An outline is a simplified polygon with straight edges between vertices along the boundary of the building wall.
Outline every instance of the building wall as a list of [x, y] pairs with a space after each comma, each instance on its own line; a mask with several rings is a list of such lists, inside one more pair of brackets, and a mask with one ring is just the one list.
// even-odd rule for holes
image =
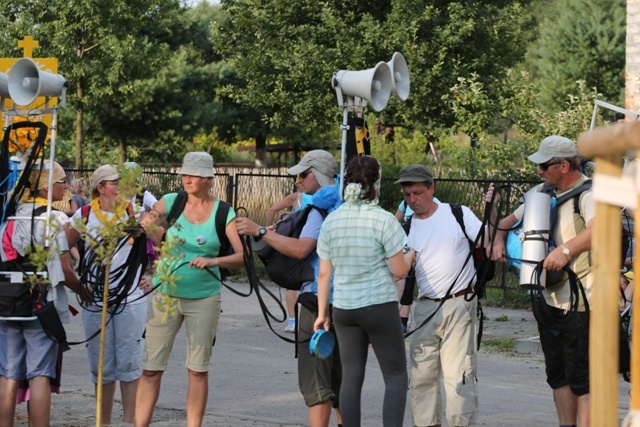
[[635, 112], [640, 112], [640, 0], [627, 0], [627, 24], [626, 47], [625, 94], [625, 108]]

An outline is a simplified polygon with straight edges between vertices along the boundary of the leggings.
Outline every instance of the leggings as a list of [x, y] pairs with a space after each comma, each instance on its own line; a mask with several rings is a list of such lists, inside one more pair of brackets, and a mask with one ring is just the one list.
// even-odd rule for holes
[[383, 427], [402, 427], [404, 418], [408, 381], [404, 340], [397, 301], [350, 310], [333, 309], [333, 317], [339, 345], [343, 376], [339, 404], [344, 427], [357, 427], [361, 425], [361, 395], [369, 346], [370, 342], [379, 362], [385, 384], [385, 390], [383, 406]]

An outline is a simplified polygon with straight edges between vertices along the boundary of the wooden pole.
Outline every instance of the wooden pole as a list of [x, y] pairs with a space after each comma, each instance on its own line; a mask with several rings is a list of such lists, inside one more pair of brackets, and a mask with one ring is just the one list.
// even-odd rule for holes
[[[595, 218], [592, 242], [593, 265], [592, 263], [593, 281], [591, 302], [589, 359], [590, 379], [590, 415], [592, 427], [609, 427], [618, 425], [618, 357], [619, 352], [618, 343], [620, 319], [619, 306], [619, 286], [621, 251], [621, 219], [620, 208], [596, 201]], [[618, 154], [608, 154], [597, 158], [595, 164], [595, 175], [600, 174], [621, 176], [622, 157]], [[597, 176], [594, 180], [594, 186], [597, 186]]]
[[109, 293], [109, 277], [110, 273], [111, 257], [108, 257], [107, 270], [104, 281], [103, 300], [101, 324], [99, 361], [98, 372], [98, 377], [96, 387], [96, 427], [101, 427], [102, 423], [101, 417], [103, 392], [103, 381], [104, 355], [106, 340], [106, 329]]

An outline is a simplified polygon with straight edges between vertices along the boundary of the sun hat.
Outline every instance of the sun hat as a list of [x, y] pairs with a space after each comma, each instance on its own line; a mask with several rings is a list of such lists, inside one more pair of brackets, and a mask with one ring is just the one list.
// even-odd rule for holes
[[529, 156], [528, 159], [535, 164], [543, 164], [554, 158], [566, 158], [578, 156], [578, 151], [574, 142], [567, 138], [556, 135], [545, 137], [541, 142], [538, 151]]
[[[30, 187], [34, 190], [48, 189], [49, 179], [50, 161], [45, 159], [42, 163], [39, 159], [34, 165], [33, 169], [29, 177]], [[53, 182], [62, 180], [66, 180], [66, 173], [60, 164], [54, 161], [53, 164]]]
[[298, 164], [288, 169], [287, 172], [291, 175], [298, 175], [312, 168], [313, 173], [321, 187], [332, 185], [335, 185], [335, 178], [338, 172], [338, 165], [333, 155], [323, 150], [312, 150], [305, 155]]
[[118, 170], [112, 165], [107, 164], [101, 166], [94, 171], [92, 177], [92, 189], [96, 189], [98, 184], [104, 181], [114, 181], [119, 179], [120, 177]]
[[213, 158], [209, 153], [203, 152], [189, 152], [184, 155], [182, 166], [180, 170], [180, 175], [186, 175], [202, 177], [214, 177], [215, 172], [213, 165]]
[[335, 345], [335, 338], [333, 334], [329, 331], [322, 329], [318, 329], [312, 336], [309, 342], [309, 346], [310, 354], [321, 359], [325, 359], [331, 355], [334, 349]]
[[433, 172], [427, 167], [423, 165], [419, 164], [411, 164], [401, 169], [399, 179], [395, 181], [396, 184], [409, 183], [429, 182], [434, 183]]

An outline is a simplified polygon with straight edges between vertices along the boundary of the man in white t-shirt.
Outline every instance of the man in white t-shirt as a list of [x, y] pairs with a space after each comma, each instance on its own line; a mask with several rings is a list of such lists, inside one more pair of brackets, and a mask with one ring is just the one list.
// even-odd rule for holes
[[[419, 291], [414, 311], [415, 324], [421, 325], [425, 319], [433, 316], [426, 324], [415, 331], [410, 344], [411, 364], [411, 390], [413, 419], [416, 426], [441, 426], [442, 406], [440, 377], [442, 377], [446, 398], [446, 417], [449, 426], [467, 426], [475, 423], [478, 406], [478, 397], [476, 385], [476, 355], [477, 301], [475, 297], [467, 299], [464, 294], [469, 294], [475, 282], [475, 270], [473, 262], [469, 262], [469, 242], [453, 214], [449, 204], [434, 202], [435, 183], [431, 170], [423, 165], [413, 164], [402, 169], [398, 180], [408, 206], [414, 211], [408, 238], [408, 246], [416, 251], [415, 276]], [[472, 239], [480, 232], [482, 223], [467, 206], [461, 206], [466, 232]]]

